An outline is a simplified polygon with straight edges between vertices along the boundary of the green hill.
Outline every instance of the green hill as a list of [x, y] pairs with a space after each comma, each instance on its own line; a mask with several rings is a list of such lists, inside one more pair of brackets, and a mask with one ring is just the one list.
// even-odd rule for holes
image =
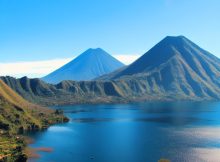
[[46, 128], [52, 124], [60, 122], [68, 121], [62, 114], [59, 114], [52, 110], [45, 108], [39, 106], [28, 102], [16, 93], [10, 88], [0, 79], [0, 161], [25, 161], [26, 155], [22, 153], [25, 146], [25, 143], [21, 136], [17, 136], [21, 133], [25, 131], [36, 130]]

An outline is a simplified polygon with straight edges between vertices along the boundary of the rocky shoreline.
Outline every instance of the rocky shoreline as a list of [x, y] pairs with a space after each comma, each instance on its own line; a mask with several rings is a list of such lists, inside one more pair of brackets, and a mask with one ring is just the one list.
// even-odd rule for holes
[[[21, 133], [12, 133], [0, 131], [0, 162], [27, 162], [28, 158], [29, 158], [29, 154], [27, 150], [28, 141], [26, 137], [20, 132]], [[57, 116], [57, 120], [53, 123], [50, 125], [44, 126], [41, 128], [40, 128], [37, 126], [32, 129], [26, 130], [24, 131], [39, 131], [45, 129], [46, 129], [53, 124], [69, 122], [69, 119], [62, 115], [59, 116]]]

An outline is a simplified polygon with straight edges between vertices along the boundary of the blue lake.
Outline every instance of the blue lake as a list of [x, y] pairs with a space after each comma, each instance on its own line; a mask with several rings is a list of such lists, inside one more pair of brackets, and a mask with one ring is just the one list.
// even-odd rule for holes
[[85, 105], [65, 106], [55, 107], [62, 109], [70, 119], [70, 123], [55, 125], [42, 132], [31, 133], [30, 136], [35, 139], [35, 143], [29, 145], [34, 148], [47, 147], [54, 149], [51, 153], [45, 152], [38, 152], [42, 158], [36, 159], [31, 159], [28, 161], [45, 162], [134, 162], [156, 162], [162, 158], [168, 159], [174, 162], [213, 162], [220, 161], [220, 102], [150, 102], [148, 103], [134, 104], [94, 105]]

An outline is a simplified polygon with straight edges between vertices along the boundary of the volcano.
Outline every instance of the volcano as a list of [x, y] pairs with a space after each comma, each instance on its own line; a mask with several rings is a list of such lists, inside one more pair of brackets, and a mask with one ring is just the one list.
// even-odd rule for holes
[[85, 81], [91, 80], [102, 75], [109, 73], [115, 70], [124, 66], [125, 65], [113, 57], [101, 48], [93, 49], [90, 48], [73, 60], [62, 67], [56, 70], [50, 74], [42, 78], [42, 80], [46, 81], [46, 82], [55, 84], [60, 82], [64, 80]]
[[183, 36], [179, 36], [175, 37], [171, 36], [167, 36], [150, 50], [129, 66], [99, 78], [103, 80], [122, 80], [127, 79], [144, 80], [145, 84], [149, 87], [160, 92], [164, 93], [171, 92], [176, 93], [180, 93], [189, 96], [207, 96], [217, 98], [220, 91], [220, 59], [215, 56], [197, 45], [185, 37]]

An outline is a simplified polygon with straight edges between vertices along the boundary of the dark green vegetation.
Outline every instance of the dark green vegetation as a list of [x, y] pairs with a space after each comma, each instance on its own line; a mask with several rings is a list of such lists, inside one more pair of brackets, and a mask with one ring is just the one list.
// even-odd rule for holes
[[78, 82], [72, 81], [63, 81], [55, 85], [45, 83], [39, 79], [29, 79], [25, 77], [20, 79], [16, 79], [11, 77], [2, 77], [2, 80], [14, 90], [29, 101], [44, 105], [56, 105], [82, 103], [99, 103], [122, 102], [158, 100], [216, 100], [220, 99], [220, 59], [201, 48], [183, 36], [177, 37], [167, 37], [160, 42], [154, 47], [132, 64], [126, 67], [124, 67], [109, 74], [101, 77], [93, 81], [82, 81]]
[[170, 162], [170, 160], [165, 159], [161, 159], [157, 162]]
[[21, 133], [25, 131], [36, 130], [44, 129], [53, 124], [60, 122], [64, 122], [69, 120], [63, 116], [61, 112], [52, 110], [45, 108], [32, 104], [25, 100], [10, 88], [0, 79], [0, 161], [20, 161], [18, 162], [26, 161], [27, 157], [23, 151], [26, 144], [25, 143], [23, 137], [19, 135]]

